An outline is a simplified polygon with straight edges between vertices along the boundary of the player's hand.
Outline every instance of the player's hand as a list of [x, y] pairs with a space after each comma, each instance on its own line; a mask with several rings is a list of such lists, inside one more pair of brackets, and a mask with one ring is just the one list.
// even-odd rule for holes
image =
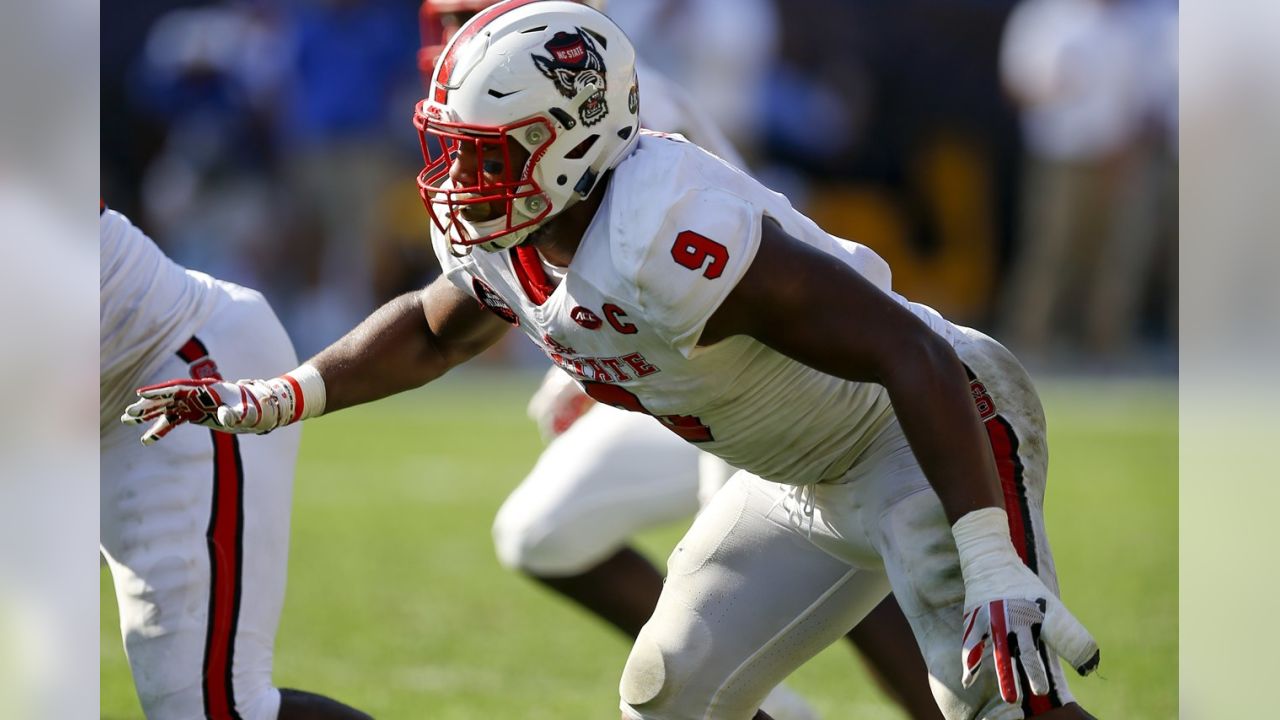
[[544, 441], [549, 442], [567, 430], [594, 405], [595, 401], [585, 394], [566, 373], [553, 367], [529, 402], [528, 413], [537, 425]]
[[147, 446], [159, 440], [183, 423], [192, 423], [229, 433], [266, 433], [294, 419], [295, 394], [293, 386], [281, 377], [270, 380], [242, 380], [234, 383], [213, 379], [176, 379], [137, 389], [138, 400], [126, 408], [121, 420], [129, 424], [153, 423], [142, 436], [142, 443]]
[[962, 685], [967, 688], [974, 683], [983, 667], [993, 667], [1003, 701], [1016, 705], [1022, 702], [1022, 677], [1034, 695], [1046, 695], [1050, 689], [1043, 651], [1054, 652], [1064, 659], [1082, 675], [1086, 675], [1098, 667], [1100, 651], [1093, 637], [1037, 575], [1024, 565], [1009, 541], [1006, 513], [996, 507], [972, 512], [960, 519], [953, 528], [960, 556], [965, 586], [962, 650]]

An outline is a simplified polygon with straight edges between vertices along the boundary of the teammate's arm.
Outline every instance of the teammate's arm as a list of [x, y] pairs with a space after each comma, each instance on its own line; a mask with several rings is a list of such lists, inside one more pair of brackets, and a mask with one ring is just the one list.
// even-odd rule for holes
[[772, 218], [764, 218], [760, 245], [750, 268], [707, 323], [699, 343], [705, 345], [733, 335], [749, 335], [776, 350], [811, 367], [848, 380], [880, 383], [886, 388], [901, 426], [927, 477], [938, 494], [951, 522], [976, 509], [1003, 506], [993, 459], [972, 400], [964, 367], [949, 344], [909, 311], [839, 260], [791, 237]]
[[153, 423], [141, 437], [144, 444], [154, 443], [181, 423], [195, 423], [226, 432], [263, 433], [309, 417], [371, 401], [423, 385], [494, 344], [510, 326], [481, 307], [471, 297], [442, 277], [421, 291], [404, 295], [381, 307], [348, 334], [298, 368], [274, 379], [228, 382], [218, 379], [177, 379], [138, 389], [139, 400], [126, 408], [122, 421], [130, 423]]

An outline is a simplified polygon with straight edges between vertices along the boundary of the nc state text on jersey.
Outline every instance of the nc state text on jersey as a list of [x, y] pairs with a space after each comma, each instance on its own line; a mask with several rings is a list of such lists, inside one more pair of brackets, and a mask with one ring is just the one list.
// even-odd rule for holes
[[639, 351], [616, 357], [567, 357], [557, 352], [548, 352], [550, 359], [559, 367], [581, 379], [606, 383], [615, 383], [626, 382], [636, 378], [644, 377], [660, 372], [661, 369], [648, 362]]

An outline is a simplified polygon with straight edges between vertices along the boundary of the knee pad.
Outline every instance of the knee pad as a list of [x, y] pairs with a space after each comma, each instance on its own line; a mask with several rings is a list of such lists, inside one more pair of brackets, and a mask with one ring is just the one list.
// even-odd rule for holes
[[711, 632], [700, 617], [688, 612], [668, 612], [661, 604], [639, 635], [625, 665], [619, 687], [620, 697], [624, 705], [638, 709], [644, 717], [651, 717], [654, 712], [681, 717], [691, 714], [698, 716], [709, 706], [724, 678], [711, 677], [715, 670], [706, 663], [712, 652]]

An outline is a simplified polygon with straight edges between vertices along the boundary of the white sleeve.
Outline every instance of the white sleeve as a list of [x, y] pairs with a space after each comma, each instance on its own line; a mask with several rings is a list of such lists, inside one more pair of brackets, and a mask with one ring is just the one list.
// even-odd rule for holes
[[742, 198], [719, 190], [702, 189], [684, 195], [669, 210], [637, 273], [636, 286], [640, 303], [648, 320], [663, 340], [687, 357], [691, 357], [706, 323], [750, 267], [760, 242], [761, 215], [759, 210]]

